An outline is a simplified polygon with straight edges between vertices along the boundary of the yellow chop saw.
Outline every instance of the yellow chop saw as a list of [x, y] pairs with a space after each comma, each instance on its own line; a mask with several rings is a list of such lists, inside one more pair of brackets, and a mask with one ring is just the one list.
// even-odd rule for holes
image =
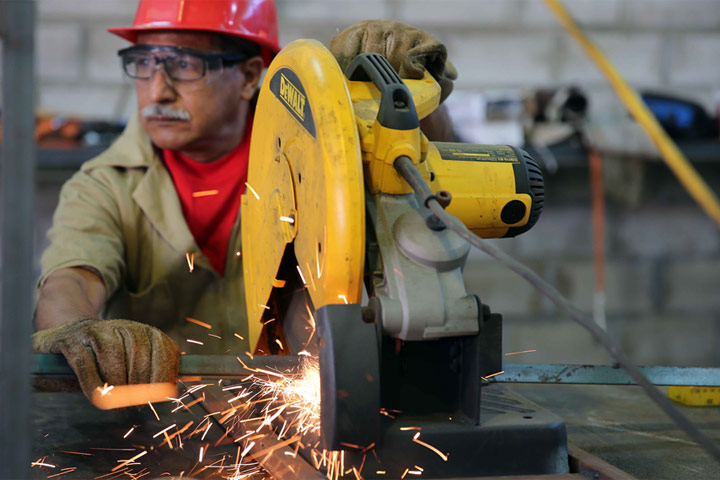
[[440, 87], [427, 72], [423, 79], [402, 81], [383, 56], [376, 54], [359, 55], [343, 73], [332, 54], [317, 41], [297, 40], [283, 49], [269, 66], [256, 107], [247, 190], [242, 199], [242, 245], [250, 341], [258, 354], [298, 353], [304, 350], [319, 358], [321, 389], [321, 446], [328, 450], [347, 450], [346, 469], [364, 463], [363, 478], [399, 478], [410, 464], [421, 466], [425, 478], [458, 478], [473, 475], [509, 475], [563, 473], [568, 471], [565, 426], [559, 418], [485, 379], [501, 369], [501, 318], [465, 289], [462, 272], [471, 244], [449, 229], [427, 206], [436, 199], [471, 230], [484, 238], [512, 237], [533, 227], [543, 207], [543, 184], [540, 169], [524, 151], [508, 146], [429, 142], [419, 129], [419, 121], [439, 107]]

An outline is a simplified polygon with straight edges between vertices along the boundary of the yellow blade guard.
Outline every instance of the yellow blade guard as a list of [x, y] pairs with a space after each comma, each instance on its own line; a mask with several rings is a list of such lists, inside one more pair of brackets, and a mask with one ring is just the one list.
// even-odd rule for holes
[[315, 309], [331, 304], [360, 303], [365, 243], [365, 207], [360, 144], [350, 96], [344, 75], [331, 53], [319, 42], [312, 40], [296, 40], [283, 49], [268, 68], [259, 96], [251, 142], [247, 188], [242, 198], [241, 213], [243, 262], [250, 346], [254, 349], [262, 329], [261, 320], [287, 246], [293, 242], [299, 270]]

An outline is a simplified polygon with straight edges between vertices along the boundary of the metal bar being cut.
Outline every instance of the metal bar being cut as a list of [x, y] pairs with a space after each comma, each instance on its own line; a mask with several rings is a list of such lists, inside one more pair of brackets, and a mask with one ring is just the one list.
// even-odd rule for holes
[[0, 37], [2, 41], [2, 102], [3, 138], [0, 155], [2, 167], [0, 185], [2, 212], [2, 306], [0, 314], [0, 443], [4, 448], [0, 449], [0, 478], [30, 478], [30, 420], [31, 384], [30, 340], [32, 331], [33, 287], [33, 253], [35, 166], [34, 135], [34, 38], [35, 0], [0, 1]]
[[[291, 372], [299, 366], [300, 357], [292, 355], [279, 355], [255, 356], [251, 358], [245, 355], [238, 356], [232, 355], [182, 355], [180, 361], [180, 377], [186, 377], [199, 376], [204, 378], [213, 377], [229, 379], [250, 375], [263, 375], [263, 370], [284, 373]], [[33, 354], [34, 367], [33, 371], [36, 376], [59, 378], [66, 377], [74, 377], [74, 373], [63, 356], [59, 354]]]
[[[493, 376], [490, 380], [502, 383], [552, 383], [575, 384], [631, 385], [635, 384], [623, 369], [605, 365], [528, 364], [505, 364], [503, 373]], [[195, 376], [225, 378], [242, 377], [250, 374], [263, 375], [256, 369], [264, 369], [283, 373], [292, 371], [298, 367], [301, 358], [293, 355], [265, 356], [256, 356], [251, 359], [247, 356], [221, 355], [182, 355], [180, 363], [180, 376]], [[640, 368], [653, 384], [664, 386], [674, 385], [683, 386], [720, 386], [720, 369], [716, 368], [649, 366]], [[60, 377], [71, 377], [75, 375], [61, 354], [33, 354], [34, 370], [35, 376]]]

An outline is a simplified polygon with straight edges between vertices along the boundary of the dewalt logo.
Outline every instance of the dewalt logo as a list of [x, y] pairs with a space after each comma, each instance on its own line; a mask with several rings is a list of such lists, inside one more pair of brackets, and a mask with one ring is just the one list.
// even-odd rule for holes
[[306, 99], [304, 95], [294, 86], [292, 82], [288, 80], [286, 76], [281, 73], [280, 76], [280, 97], [298, 116], [302, 120], [304, 120], [304, 110]]
[[284, 106], [299, 122], [307, 132], [314, 137], [316, 136], [314, 121], [312, 113], [304, 87], [295, 73], [288, 68], [279, 68], [273, 75], [270, 81], [270, 89], [276, 97]]

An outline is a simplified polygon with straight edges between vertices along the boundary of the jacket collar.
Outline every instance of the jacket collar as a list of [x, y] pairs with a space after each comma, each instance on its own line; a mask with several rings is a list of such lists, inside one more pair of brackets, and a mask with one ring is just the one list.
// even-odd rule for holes
[[147, 168], [146, 172], [131, 194], [133, 199], [156, 230], [177, 252], [183, 256], [187, 253], [193, 255], [195, 265], [204, 267], [212, 271], [209, 261], [201, 252], [185, 220], [176, 190], [171, 177], [160, 158], [158, 152], [143, 129], [136, 112], [130, 119], [123, 133], [105, 152], [82, 166], [82, 170], [88, 171], [100, 167]]

